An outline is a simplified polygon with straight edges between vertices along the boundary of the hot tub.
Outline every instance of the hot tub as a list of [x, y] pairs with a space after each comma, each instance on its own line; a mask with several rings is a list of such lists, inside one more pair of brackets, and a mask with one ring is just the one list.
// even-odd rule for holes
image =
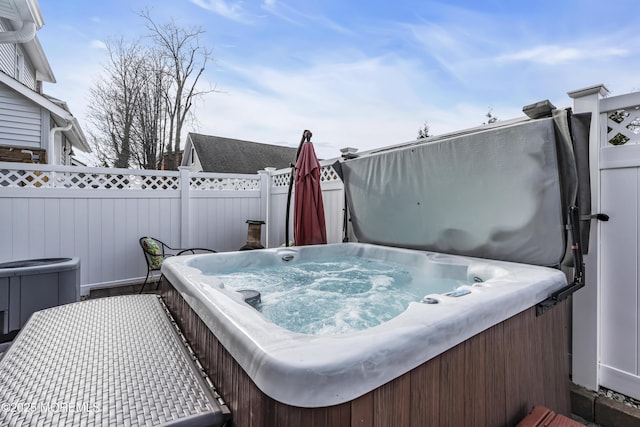
[[55, 306], [78, 301], [80, 297], [80, 258], [40, 258], [11, 261], [0, 263], [0, 337], [10, 337], [24, 325], [33, 312]]
[[[161, 269], [165, 277], [164, 292], [172, 307], [177, 308], [181, 298], [202, 322], [237, 365], [267, 400], [272, 399], [288, 407], [307, 408], [325, 408], [355, 402], [363, 396], [381, 389], [384, 385], [413, 371], [427, 362], [481, 333], [488, 331], [532, 307], [566, 284], [565, 275], [557, 270], [535, 266], [357, 243], [271, 249], [252, 252], [248, 255], [240, 252], [177, 257], [167, 260]], [[424, 294], [408, 304], [405, 310], [390, 320], [368, 329], [328, 335], [315, 335], [296, 333], [275, 324], [252, 306], [244, 302], [242, 293], [225, 285], [219, 275], [252, 267], [268, 268], [279, 264], [291, 268], [309, 261], [352, 257], [379, 261], [411, 271], [411, 281], [422, 282], [424, 276], [455, 280], [458, 284], [448, 292], [431, 295], [426, 285]], [[518, 321], [524, 329], [510, 332], [521, 337], [529, 337], [533, 323]], [[473, 366], [463, 361], [450, 367], [462, 374]], [[260, 283], [254, 282], [244, 286], [262, 292], [263, 301], [270, 296], [260, 290]], [[485, 362], [495, 353], [489, 347], [479, 360]], [[539, 368], [534, 362], [524, 368], [528, 373]], [[253, 396], [236, 396], [248, 405]], [[508, 345], [501, 336], [497, 349]], [[216, 384], [222, 391], [231, 384]], [[528, 312], [527, 317], [535, 323], [537, 319]], [[205, 338], [192, 336], [192, 343]], [[300, 311], [308, 310], [310, 306], [300, 306]], [[553, 334], [543, 328], [537, 332]], [[504, 362], [504, 353], [498, 358]]]
[[[588, 235], [588, 219], [580, 221], [577, 205], [583, 206], [583, 218], [590, 218], [588, 163], [578, 150], [588, 146], [589, 120], [558, 109], [545, 118], [507, 123], [389, 148], [342, 160], [335, 169], [344, 181], [349, 226], [358, 243], [270, 249], [245, 253], [223, 253], [170, 259], [163, 263], [163, 295], [209, 374], [231, 408], [234, 426], [415, 426], [514, 425], [538, 404], [565, 415], [570, 414], [566, 296], [583, 285], [580, 234]], [[285, 271], [306, 263], [337, 259], [370, 260], [390, 265], [390, 271], [404, 271], [413, 293], [396, 312], [383, 312], [382, 321], [353, 329], [308, 329], [273, 316], [268, 304], [274, 297], [272, 288], [262, 284], [275, 266], [282, 265]], [[360, 312], [383, 295], [396, 307], [395, 291], [400, 288], [393, 275], [382, 279], [381, 293], [363, 293], [364, 302], [350, 299]], [[279, 289], [276, 297], [288, 301], [282, 310], [295, 314], [317, 312], [320, 301], [296, 299]], [[242, 300], [244, 290], [262, 291], [263, 306], [256, 309]], [[243, 282], [231, 284], [229, 271], [258, 268]], [[306, 283], [295, 274], [290, 279], [292, 289], [309, 287], [321, 297], [325, 290]], [[577, 266], [574, 279], [569, 287], [560, 266]], [[346, 299], [350, 286], [359, 287], [350, 276], [342, 280]]]
[[[176, 257], [168, 260], [162, 272], [187, 301], [193, 302], [193, 308], [260, 389], [275, 400], [294, 406], [307, 407], [321, 407], [339, 404], [356, 398], [384, 384], [488, 328], [542, 301], [554, 291], [566, 285], [565, 275], [560, 271], [547, 268], [355, 243], [272, 249], [250, 254], [230, 253], [199, 257]], [[240, 292], [225, 285], [218, 275], [254, 267], [265, 269], [281, 264], [287, 269], [309, 261], [320, 262], [324, 259], [349, 258], [353, 257], [381, 261], [387, 264], [406, 268], [411, 274], [411, 282], [422, 282], [421, 275], [467, 282], [442, 294], [431, 294], [427, 284], [422, 295], [407, 305], [404, 311], [390, 320], [368, 329], [327, 335], [296, 333], [279, 326], [244, 301]], [[258, 282], [243, 284], [262, 293], [262, 299], [268, 298]], [[302, 313], [311, 310], [309, 304], [301, 303], [298, 308]], [[278, 295], [282, 299], [292, 298], [287, 295]]]

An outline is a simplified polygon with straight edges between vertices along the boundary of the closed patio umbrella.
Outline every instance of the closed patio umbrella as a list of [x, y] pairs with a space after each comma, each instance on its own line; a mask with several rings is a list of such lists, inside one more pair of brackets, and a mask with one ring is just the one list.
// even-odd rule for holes
[[294, 212], [294, 239], [296, 245], [327, 244], [324, 209], [320, 181], [320, 164], [315, 153], [314, 147], [310, 140], [311, 132], [306, 130], [295, 168], [295, 189]]

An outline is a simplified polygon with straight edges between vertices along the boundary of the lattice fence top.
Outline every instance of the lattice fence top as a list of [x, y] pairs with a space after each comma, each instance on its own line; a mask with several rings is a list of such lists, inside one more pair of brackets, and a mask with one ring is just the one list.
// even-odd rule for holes
[[621, 109], [607, 113], [607, 142], [612, 145], [617, 146], [628, 144], [635, 144], [640, 143], [640, 105], [625, 109]]
[[179, 176], [165, 176], [122, 174], [75, 172], [63, 172], [32, 170], [14, 170], [2, 169], [0, 173], [0, 187], [55, 188], [82, 189], [95, 189], [99, 190], [112, 189], [172, 190], [179, 190]]
[[[63, 171], [37, 170], [32, 166], [27, 169], [18, 167], [14, 169], [0, 168], [0, 188], [51, 188], [74, 189], [117, 190], [152, 190], [159, 191], [180, 189], [180, 176], [173, 174], [148, 174], [71, 171], [67, 168]], [[260, 190], [260, 177], [213, 177], [190, 175], [190, 190], [220, 190], [237, 191]]]
[[[149, 171], [129, 171], [122, 169], [111, 172], [107, 169], [91, 168], [57, 167], [5, 163], [0, 165], [0, 188], [47, 188], [113, 190], [180, 190], [180, 174], [160, 171], [156, 174]], [[193, 173], [189, 175], [189, 190], [203, 191], [207, 190], [226, 191], [259, 191], [261, 187], [261, 177], [257, 175], [234, 175]], [[271, 174], [272, 187], [277, 188], [288, 187], [290, 178], [290, 169], [283, 169]], [[340, 178], [331, 165], [321, 167], [320, 178], [322, 183], [339, 182]]]
[[340, 178], [333, 167], [329, 165], [330, 166], [323, 166], [321, 169], [321, 182], [325, 182], [340, 181]]
[[190, 189], [195, 190], [220, 190], [240, 191], [261, 190], [261, 182], [259, 178], [218, 178], [196, 177], [192, 177], [190, 181]]
[[[272, 177], [272, 187], [280, 188], [281, 187], [288, 187], [290, 179], [290, 170], [282, 170], [277, 172]], [[321, 166], [320, 177], [321, 182], [329, 182], [340, 181], [340, 178], [331, 165]]]
[[291, 175], [289, 171], [284, 172], [286, 173], [274, 174], [272, 177], [272, 187], [286, 187], [289, 185], [290, 177]]

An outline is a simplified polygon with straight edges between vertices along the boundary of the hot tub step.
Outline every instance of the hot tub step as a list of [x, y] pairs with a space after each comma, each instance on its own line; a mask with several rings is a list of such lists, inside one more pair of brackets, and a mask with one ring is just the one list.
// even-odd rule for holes
[[584, 427], [584, 425], [560, 414], [558, 414], [543, 406], [535, 406], [527, 417], [518, 423], [516, 427]]

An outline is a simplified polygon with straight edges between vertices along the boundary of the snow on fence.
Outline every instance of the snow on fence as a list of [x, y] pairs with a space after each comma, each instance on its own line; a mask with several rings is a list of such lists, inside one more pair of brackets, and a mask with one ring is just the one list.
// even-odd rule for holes
[[[147, 235], [156, 237], [173, 247], [204, 247], [224, 251], [238, 250], [247, 240], [247, 220], [265, 220], [262, 243], [269, 248], [285, 243], [285, 214], [290, 170], [268, 170], [253, 174], [231, 174], [191, 173], [187, 168], [176, 171], [157, 171], [74, 167], [0, 162], [0, 261], [48, 257], [81, 257], [81, 291], [86, 294], [92, 287], [103, 287], [142, 281], [146, 273], [146, 267], [138, 242], [139, 237]], [[322, 182], [329, 242], [341, 242], [344, 194], [341, 181], [330, 166], [322, 166]]]

